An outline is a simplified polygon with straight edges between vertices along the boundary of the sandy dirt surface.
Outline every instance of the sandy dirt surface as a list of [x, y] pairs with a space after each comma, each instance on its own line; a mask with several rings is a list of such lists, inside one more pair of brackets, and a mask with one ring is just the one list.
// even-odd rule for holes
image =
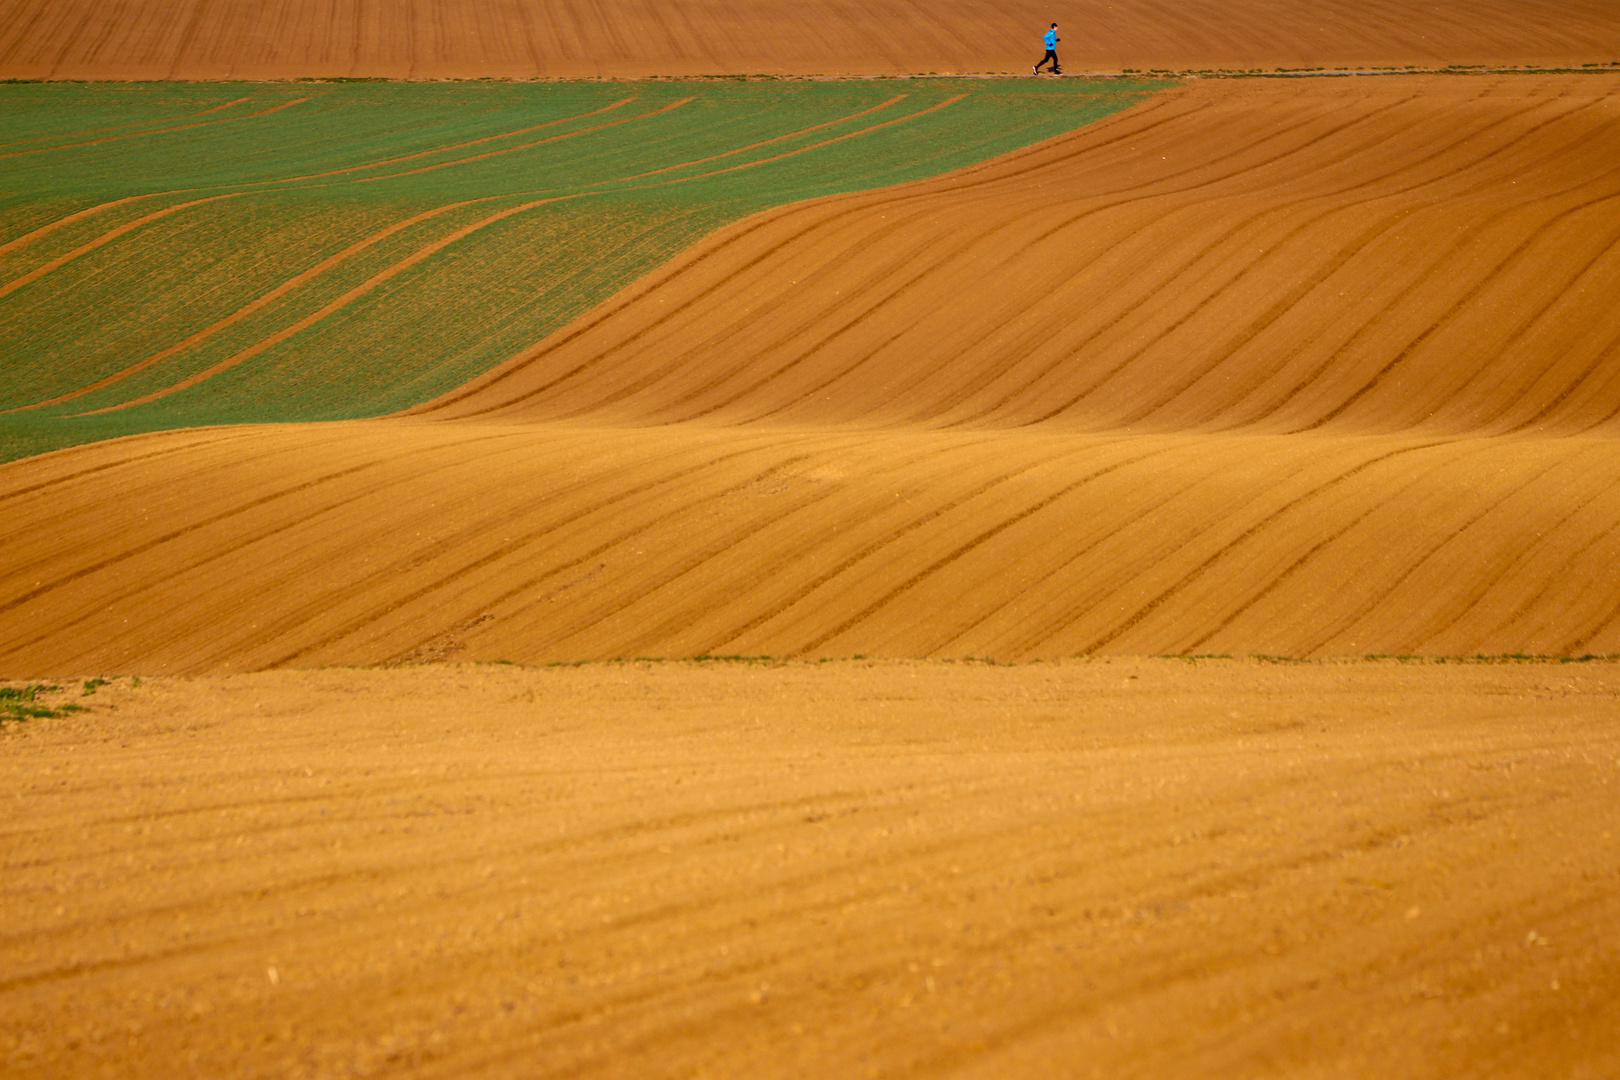
[[1014, 667], [918, 662], [810, 664], [615, 664], [545, 670], [472, 665], [129, 680], [63, 695], [93, 711], [0, 728], [0, 772], [10, 808], [0, 832], [0, 1071], [9, 1077], [993, 1077], [1611, 1077], [1620, 1072], [1620, 815], [1620, 665], [1321, 663], [1112, 659]]
[[1165, 68], [1339, 67], [1471, 64], [1606, 64], [1620, 59], [1620, 12], [1610, 0], [1245, 0], [1142, 0], [1057, 6], [1024, 0], [956, 0], [922, 5], [895, 0], [624, 0], [612, 3], [564, 4], [534, 0], [288, 0], [272, 4], [233, 0], [0, 0], [0, 77], [86, 79], [356, 77], [412, 78], [579, 77], [764, 73], [776, 74], [1023, 73], [1041, 56], [1040, 35], [1054, 18], [1063, 24], [1061, 55], [1069, 71]]
[[575, 323], [412, 417], [328, 425], [220, 428], [147, 435], [40, 456], [0, 467], [0, 674], [213, 672], [450, 659], [523, 661], [713, 654], [1021, 658], [1172, 652], [1311, 655], [1620, 652], [1620, 308], [1620, 78], [1597, 75], [1194, 83], [1059, 139], [941, 179], [773, 210], [728, 227]]

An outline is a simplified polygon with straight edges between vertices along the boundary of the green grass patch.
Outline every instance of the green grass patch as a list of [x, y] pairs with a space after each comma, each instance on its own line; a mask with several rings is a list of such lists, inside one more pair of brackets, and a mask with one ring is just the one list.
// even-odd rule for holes
[[53, 706], [46, 705], [37, 700], [39, 694], [60, 692], [61, 686], [43, 684], [31, 684], [21, 687], [10, 687], [0, 686], [0, 726], [9, 721], [14, 722], [36, 718], [53, 718], [88, 710], [85, 706], [69, 703]]
[[0, 87], [0, 247], [0, 375], [0, 461], [99, 439], [159, 429], [227, 423], [333, 420], [386, 414], [443, 393], [527, 347], [716, 228], [771, 206], [935, 176], [1063, 133], [1141, 101], [1169, 82], [1125, 79], [939, 80], [674, 80], [574, 83], [14, 84]]

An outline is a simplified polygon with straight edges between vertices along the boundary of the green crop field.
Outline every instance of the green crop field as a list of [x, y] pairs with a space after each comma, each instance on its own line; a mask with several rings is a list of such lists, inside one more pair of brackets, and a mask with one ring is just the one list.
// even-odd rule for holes
[[504, 83], [28, 84], [0, 86], [0, 461], [115, 435], [201, 424], [338, 419], [386, 414], [429, 398], [505, 360], [716, 227], [762, 209], [802, 199], [925, 178], [1040, 141], [1138, 102], [1165, 84], [1146, 81], [883, 79], [852, 81], [678, 81], [511, 84]]

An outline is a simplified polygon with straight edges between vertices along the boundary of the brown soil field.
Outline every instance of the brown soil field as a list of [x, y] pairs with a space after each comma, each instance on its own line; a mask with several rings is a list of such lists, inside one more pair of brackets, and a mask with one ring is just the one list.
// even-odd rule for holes
[[1606, 1078], [1620, 1074], [1620, 817], [1620, 667], [1615, 664], [1404, 664], [1109, 659], [1005, 668], [965, 663], [614, 664], [540, 670], [474, 665], [125, 680], [69, 695], [92, 712], [0, 727], [0, 771], [11, 810], [0, 830], [0, 1072], [14, 1078], [169, 1077], [1445, 1077]]
[[406, 417], [332, 424], [213, 428], [145, 435], [40, 456], [0, 467], [0, 673], [13, 677], [216, 672], [451, 659], [522, 661], [708, 655], [1050, 658], [1083, 654], [1575, 654], [1620, 652], [1620, 179], [1620, 77], [1598, 75], [1199, 81], [1040, 146], [932, 181], [784, 207], [731, 226], [487, 375]]
[[1284, 0], [1134, 0], [1078, 7], [1011, 0], [1002, 3], [962, 0], [922, 5], [895, 0], [629, 0], [612, 4], [560, 4], [534, 0], [289, 0], [272, 4], [234, 0], [0, 0], [0, 78], [98, 79], [604, 77], [723, 74], [1025, 73], [1041, 54], [1040, 35], [1054, 18], [1064, 25], [1061, 55], [1070, 71], [1278, 67], [1446, 66], [1452, 64], [1561, 65], [1620, 61], [1620, 12], [1610, 0], [1323, 0], [1307, 5]]

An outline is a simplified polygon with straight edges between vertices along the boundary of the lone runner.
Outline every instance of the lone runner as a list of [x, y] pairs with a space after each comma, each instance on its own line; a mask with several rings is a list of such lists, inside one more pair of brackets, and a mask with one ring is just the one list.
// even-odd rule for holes
[[1041, 61], [1034, 66], [1032, 74], [1039, 74], [1043, 65], [1049, 61], [1051, 62], [1051, 73], [1055, 75], [1061, 74], [1058, 57], [1055, 51], [1055, 46], [1060, 39], [1057, 33], [1057, 23], [1053, 22], [1051, 27], [1043, 36], [1045, 48], [1045, 54]]

